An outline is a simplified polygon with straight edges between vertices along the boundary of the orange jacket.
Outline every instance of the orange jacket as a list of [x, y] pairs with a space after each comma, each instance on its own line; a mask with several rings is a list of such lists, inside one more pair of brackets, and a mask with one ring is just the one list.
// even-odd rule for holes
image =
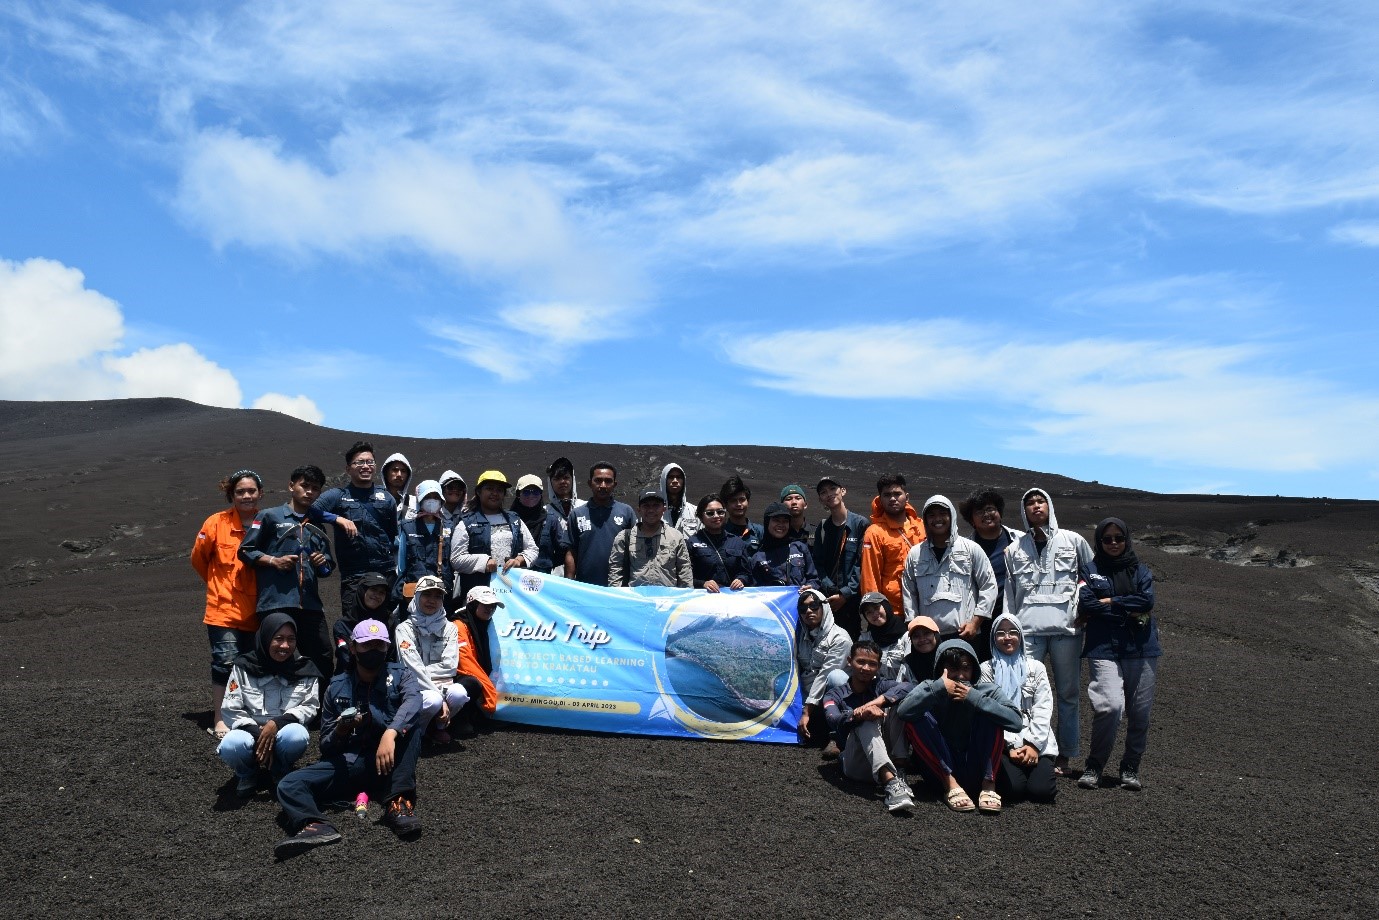
[[207, 518], [197, 536], [191, 552], [191, 564], [206, 584], [206, 606], [203, 620], [205, 624], [252, 632], [258, 629], [256, 609], [257, 588], [255, 572], [240, 560], [237, 552], [246, 532], [235, 507], [231, 507]]
[[479, 662], [475, 652], [471, 634], [467, 624], [462, 620], [453, 620], [458, 630], [459, 658], [457, 673], [475, 678], [482, 685], [484, 697], [478, 701], [483, 711], [490, 716], [495, 712], [498, 695], [490, 677]]
[[902, 594], [902, 574], [904, 562], [911, 548], [925, 540], [925, 530], [920, 516], [910, 504], [905, 505], [905, 520], [903, 526], [897, 527], [883, 509], [879, 495], [872, 502], [871, 524], [865, 531], [862, 550], [860, 587], [863, 594], [878, 591], [887, 597], [895, 611], [903, 611]]

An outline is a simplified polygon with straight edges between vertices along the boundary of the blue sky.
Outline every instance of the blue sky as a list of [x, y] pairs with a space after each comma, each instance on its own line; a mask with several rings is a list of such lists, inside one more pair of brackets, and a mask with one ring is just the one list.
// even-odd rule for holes
[[8, 3], [0, 9], [0, 399], [83, 399], [172, 394], [216, 405], [270, 407], [334, 427], [399, 435], [663, 443], [743, 443], [935, 453], [1154, 490], [1379, 498], [1379, 309], [1379, 6], [1369, 2], [731, 3], [298, 3]]

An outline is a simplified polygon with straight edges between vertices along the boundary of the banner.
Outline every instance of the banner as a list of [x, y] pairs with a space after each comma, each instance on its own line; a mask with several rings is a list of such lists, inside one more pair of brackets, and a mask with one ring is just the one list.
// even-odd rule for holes
[[491, 585], [505, 606], [496, 610], [491, 627], [492, 678], [500, 694], [496, 716], [511, 722], [594, 731], [796, 744], [801, 705], [794, 647], [798, 592], [793, 588], [765, 588], [713, 594], [700, 590], [656, 587], [604, 588], [539, 573], [517, 571], [494, 575]]

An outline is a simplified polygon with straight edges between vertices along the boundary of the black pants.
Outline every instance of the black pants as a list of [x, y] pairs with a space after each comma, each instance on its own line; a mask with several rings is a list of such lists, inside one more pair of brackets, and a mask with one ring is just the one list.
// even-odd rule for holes
[[415, 771], [420, 749], [420, 733], [410, 730], [396, 740], [394, 767], [390, 773], [381, 776], [375, 770], [375, 755], [373, 750], [354, 756], [343, 754], [335, 755], [290, 773], [279, 782], [277, 789], [278, 800], [287, 816], [294, 833], [311, 821], [324, 821], [320, 802], [350, 801], [361, 791], [367, 791], [373, 798], [386, 802], [399, 795], [415, 800]]
[[1006, 753], [1001, 756], [1001, 767], [997, 776], [997, 789], [1007, 802], [1017, 802], [1027, 799], [1039, 802], [1054, 802], [1057, 790], [1053, 756], [1041, 756], [1034, 766], [1028, 767], [1015, 763]]

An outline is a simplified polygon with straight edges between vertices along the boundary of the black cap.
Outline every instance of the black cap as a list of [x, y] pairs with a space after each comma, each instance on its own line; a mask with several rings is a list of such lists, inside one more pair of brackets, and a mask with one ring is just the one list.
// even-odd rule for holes
[[827, 475], [819, 480], [816, 486], [816, 493], [822, 489], [827, 484], [831, 484], [836, 487], [843, 488], [842, 484]]
[[791, 517], [791, 511], [783, 503], [777, 502], [771, 502], [765, 509], [763, 513], [763, 523], [767, 522], [774, 517]]
[[642, 503], [653, 499], [664, 503], [664, 499], [659, 490], [655, 488], [648, 488], [643, 490], [639, 495], [638, 502], [639, 506]]

